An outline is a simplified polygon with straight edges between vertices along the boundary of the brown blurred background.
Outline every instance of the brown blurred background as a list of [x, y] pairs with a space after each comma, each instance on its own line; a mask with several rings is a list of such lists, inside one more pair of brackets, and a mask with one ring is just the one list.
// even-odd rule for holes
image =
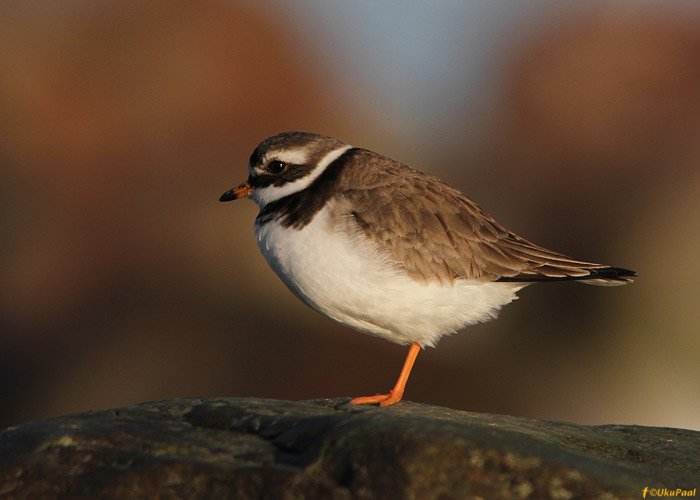
[[284, 130], [321, 132], [388, 155], [435, 174], [458, 187], [509, 228], [534, 241], [573, 256], [638, 270], [636, 284], [611, 289], [560, 283], [530, 287], [494, 321], [449, 337], [419, 356], [405, 398], [460, 409], [587, 423], [626, 423], [700, 429], [700, 10], [695, 2], [487, 2], [378, 6], [368, 0], [355, 2], [218, 2], [112, 1], [28, 2], [5, 0], [0, 13], [0, 426], [61, 414], [181, 396], [250, 396], [297, 399], [374, 394], [392, 387], [407, 349], [357, 333], [308, 310], [285, 289], [256, 250], [252, 226], [257, 210], [252, 203], [219, 204], [220, 194], [245, 179], [247, 158], [260, 139]]

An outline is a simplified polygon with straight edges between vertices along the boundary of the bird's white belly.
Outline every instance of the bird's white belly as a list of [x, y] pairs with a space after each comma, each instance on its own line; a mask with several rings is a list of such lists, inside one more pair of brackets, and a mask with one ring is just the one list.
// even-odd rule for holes
[[292, 292], [312, 308], [333, 319], [365, 333], [375, 335], [400, 344], [417, 342], [423, 346], [433, 346], [442, 335], [452, 333], [464, 326], [495, 318], [501, 306], [515, 299], [515, 292], [525, 285], [519, 284], [458, 280], [451, 286], [435, 282], [426, 284], [413, 280], [379, 252], [376, 247], [359, 233], [346, 234], [347, 227], [332, 226], [332, 208], [330, 204], [314, 216], [313, 221], [300, 230], [282, 227], [276, 220], [255, 228], [259, 248], [270, 266]]

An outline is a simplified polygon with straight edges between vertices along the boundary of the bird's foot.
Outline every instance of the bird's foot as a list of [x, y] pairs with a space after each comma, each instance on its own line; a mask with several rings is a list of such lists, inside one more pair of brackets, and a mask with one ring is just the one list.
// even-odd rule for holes
[[403, 367], [396, 384], [392, 390], [387, 394], [379, 394], [374, 396], [358, 397], [351, 400], [349, 404], [374, 404], [379, 403], [380, 406], [389, 406], [398, 403], [402, 398], [408, 378], [415, 360], [421, 348], [417, 342], [411, 343], [411, 345]]
[[387, 394], [378, 394], [374, 396], [358, 397], [351, 400], [349, 404], [374, 404], [379, 403], [379, 406], [389, 406], [398, 403], [402, 398], [404, 392], [400, 392], [392, 390]]

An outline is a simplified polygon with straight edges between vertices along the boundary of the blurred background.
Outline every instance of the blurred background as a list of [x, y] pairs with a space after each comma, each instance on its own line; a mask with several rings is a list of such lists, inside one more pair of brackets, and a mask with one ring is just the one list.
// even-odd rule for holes
[[529, 287], [491, 323], [471, 327], [419, 355], [405, 399], [460, 409], [592, 424], [637, 424], [700, 429], [700, 4], [694, 1], [515, 1], [465, 2], [221, 1], [177, 2], [158, 0], [31, 2], [4, 0], [0, 10], [0, 427], [61, 414], [182, 396], [249, 396], [290, 399], [369, 395], [392, 388], [408, 348], [354, 332], [306, 308], [286, 290], [258, 253], [252, 231], [257, 208], [247, 200], [221, 205], [217, 197], [246, 178], [247, 158], [260, 140], [287, 129], [320, 132], [388, 155], [451, 182], [512, 230], [537, 243], [575, 257], [638, 270], [637, 283], [615, 289], [556, 283]]

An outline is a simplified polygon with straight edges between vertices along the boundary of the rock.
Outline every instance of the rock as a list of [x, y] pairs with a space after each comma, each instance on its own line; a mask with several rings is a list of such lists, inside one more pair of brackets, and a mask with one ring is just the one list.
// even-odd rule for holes
[[385, 499], [640, 499], [644, 488], [691, 489], [700, 487], [700, 432], [677, 429], [611, 425], [591, 426], [465, 412], [407, 402], [386, 408], [351, 406], [343, 399], [294, 402], [246, 398], [201, 399], [193, 398], [148, 403], [119, 409], [76, 414], [23, 424], [0, 432], [0, 498], [5, 499]]

